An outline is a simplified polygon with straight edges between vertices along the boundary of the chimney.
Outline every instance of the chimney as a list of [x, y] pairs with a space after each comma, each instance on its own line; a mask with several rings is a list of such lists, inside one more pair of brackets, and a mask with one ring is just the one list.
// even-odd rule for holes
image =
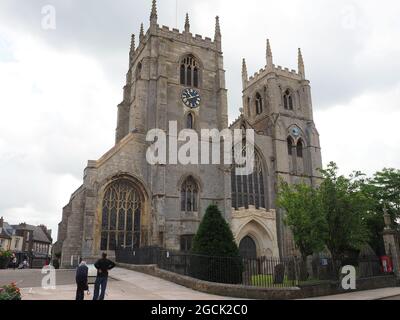
[[0, 219], [0, 228], [3, 228], [4, 223], [4, 219], [2, 216]]

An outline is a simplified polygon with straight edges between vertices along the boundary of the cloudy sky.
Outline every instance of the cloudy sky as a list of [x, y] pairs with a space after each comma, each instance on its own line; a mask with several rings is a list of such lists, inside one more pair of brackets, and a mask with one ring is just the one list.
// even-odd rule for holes
[[[97, 159], [113, 145], [116, 122], [116, 106], [122, 99], [122, 92], [127, 66], [131, 32], [138, 34], [141, 21], [147, 29], [151, 0], [146, 0], [0, 0], [0, 214], [11, 223], [25, 222], [34, 224], [45, 223], [55, 231], [61, 218], [62, 207], [68, 202], [71, 193], [80, 186], [84, 167], [89, 159]], [[284, 0], [276, 1], [254, 0], [241, 1], [221, 0], [177, 0], [158, 0], [159, 24], [183, 28], [185, 12], [189, 12], [192, 32], [213, 37], [215, 15], [221, 16], [226, 73], [229, 96], [230, 120], [235, 119], [241, 106], [241, 58], [246, 57], [250, 75], [265, 65], [265, 44], [267, 36], [271, 41], [275, 64], [297, 69], [297, 47], [302, 48], [306, 66], [306, 73], [312, 84], [315, 120], [321, 136], [324, 163], [336, 161], [344, 174], [356, 169], [370, 174], [385, 167], [400, 167], [400, 136], [398, 131], [400, 115], [400, 3], [395, 0]], [[46, 4], [55, 7], [55, 29], [43, 29], [43, 23], [48, 27]]]

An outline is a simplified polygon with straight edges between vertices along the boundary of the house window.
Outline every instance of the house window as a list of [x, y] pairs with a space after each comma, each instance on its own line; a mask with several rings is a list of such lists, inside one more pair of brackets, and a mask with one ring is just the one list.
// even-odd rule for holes
[[195, 56], [189, 55], [182, 59], [180, 67], [180, 84], [182, 85], [191, 87], [192, 86], [198, 88], [199, 86], [199, 80], [200, 68], [198, 63], [194, 57]]
[[180, 248], [182, 252], [190, 252], [192, 248], [192, 246], [194, 235], [184, 235], [180, 237]]
[[134, 184], [128, 180], [122, 179], [110, 185], [107, 189], [103, 200], [101, 234], [101, 250], [115, 250], [117, 246], [121, 246], [137, 248], [140, 247], [141, 215], [142, 209], [142, 205], [140, 196]]
[[198, 198], [198, 188], [197, 184], [194, 179], [190, 175], [185, 181], [182, 186], [181, 191], [181, 211], [184, 212], [197, 212], [198, 210], [197, 200]]

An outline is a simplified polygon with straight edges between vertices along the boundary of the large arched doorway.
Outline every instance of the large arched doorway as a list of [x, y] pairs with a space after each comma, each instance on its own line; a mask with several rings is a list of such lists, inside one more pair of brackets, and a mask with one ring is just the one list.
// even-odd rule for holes
[[138, 191], [134, 183], [126, 179], [120, 179], [108, 186], [105, 192], [102, 205], [102, 217], [100, 250], [105, 251], [113, 251], [119, 246], [136, 248], [140, 247], [141, 238], [142, 208], [143, 210], [142, 200]]
[[257, 257], [257, 247], [255, 241], [249, 236], [247, 236], [241, 240], [239, 247], [240, 256], [244, 258], [251, 259], [256, 259]]

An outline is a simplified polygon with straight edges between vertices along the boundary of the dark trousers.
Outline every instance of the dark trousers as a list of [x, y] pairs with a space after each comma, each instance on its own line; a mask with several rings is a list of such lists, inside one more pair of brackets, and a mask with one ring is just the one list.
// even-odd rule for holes
[[[107, 276], [103, 277], [98, 276], [96, 279], [94, 289], [94, 293], [93, 300], [104, 300], [107, 284], [108, 278]], [[99, 293], [100, 291], [100, 296], [99, 297]], [[101, 289], [101, 293], [100, 290], [100, 288]]]
[[79, 301], [83, 301], [84, 299], [84, 291], [89, 289], [88, 288], [87, 282], [77, 282], [76, 300]]

